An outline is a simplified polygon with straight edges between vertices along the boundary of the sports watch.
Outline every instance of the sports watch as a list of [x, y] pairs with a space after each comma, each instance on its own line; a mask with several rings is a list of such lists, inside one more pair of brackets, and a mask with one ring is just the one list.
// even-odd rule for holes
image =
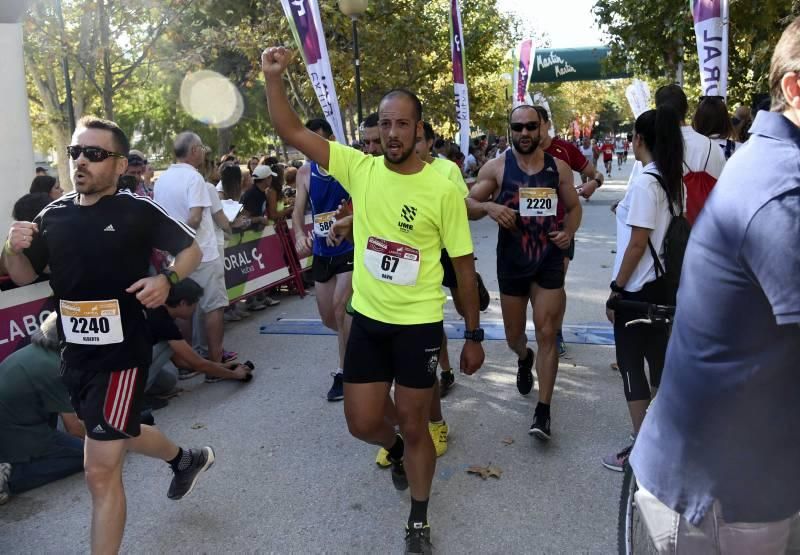
[[473, 330], [465, 330], [463, 336], [465, 340], [469, 340], [477, 342], [482, 342], [484, 339], [484, 330], [481, 328], [477, 328]]
[[177, 272], [173, 270], [168, 268], [169, 269], [163, 269], [161, 273], [167, 277], [170, 286], [174, 286], [180, 281], [180, 277]]

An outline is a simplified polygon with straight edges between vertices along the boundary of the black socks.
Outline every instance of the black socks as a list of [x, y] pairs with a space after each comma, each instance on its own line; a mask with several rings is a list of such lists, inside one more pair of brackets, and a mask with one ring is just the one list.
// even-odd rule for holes
[[538, 402], [535, 410], [535, 414], [540, 415], [546, 418], [550, 418], [550, 405]]
[[173, 459], [166, 461], [170, 466], [175, 473], [184, 470], [190, 466], [191, 462], [191, 456], [189, 451], [186, 451], [179, 447], [177, 455]]
[[412, 496], [411, 501], [411, 509], [408, 521], [408, 529], [419, 528], [427, 525], [427, 517], [428, 499], [421, 501], [416, 500]]
[[404, 443], [402, 437], [397, 433], [395, 442], [392, 447], [388, 449], [389, 458], [394, 461], [398, 461], [403, 458], [404, 450]]

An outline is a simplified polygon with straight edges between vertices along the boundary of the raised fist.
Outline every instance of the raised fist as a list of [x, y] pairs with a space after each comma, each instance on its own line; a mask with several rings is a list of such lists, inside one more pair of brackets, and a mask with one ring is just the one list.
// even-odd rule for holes
[[269, 47], [263, 51], [261, 56], [262, 70], [265, 78], [278, 77], [285, 71], [293, 57], [293, 51], [282, 46]]

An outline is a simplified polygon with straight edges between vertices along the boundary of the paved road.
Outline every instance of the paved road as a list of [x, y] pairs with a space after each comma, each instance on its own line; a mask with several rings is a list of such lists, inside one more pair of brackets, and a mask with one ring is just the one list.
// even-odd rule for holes
[[[198, 378], [180, 383], [186, 391], [155, 416], [158, 424], [169, 436], [184, 445], [213, 444], [219, 460], [188, 499], [175, 503], [165, 497], [171, 474], [166, 465], [132, 454], [124, 470], [128, 502], [128, 521], [123, 550], [130, 553], [219, 553], [224, 552], [331, 553], [402, 552], [402, 530], [409, 508], [408, 494], [395, 492], [388, 472], [373, 465], [375, 449], [349, 437], [340, 405], [324, 401], [336, 355], [334, 336], [260, 335], [258, 325], [282, 318], [316, 318], [314, 299], [283, 298], [280, 305], [227, 328], [226, 345], [257, 364], [257, 377], [248, 385], [225, 383], [206, 385]], [[516, 359], [501, 340], [486, 342], [486, 366], [474, 377], [458, 376], [456, 388], [444, 402], [445, 416], [451, 427], [450, 451], [438, 461], [430, 507], [434, 543], [439, 553], [613, 553], [616, 549], [616, 518], [621, 476], [601, 467], [599, 457], [623, 445], [630, 429], [619, 377], [609, 369], [613, 347], [571, 344], [568, 358], [562, 359], [553, 408], [553, 440], [545, 446], [526, 435], [537, 396], [521, 397], [515, 387]], [[80, 474], [14, 498], [0, 509], [0, 553], [76, 553], [88, 551], [89, 497]], [[624, 193], [623, 181], [609, 181], [584, 208], [584, 222], [578, 238], [576, 259], [568, 277], [568, 325], [604, 321], [603, 307], [613, 261], [615, 226], [608, 207]], [[472, 223], [479, 268], [494, 299], [483, 321], [501, 321], [493, 257], [496, 228], [491, 220]], [[464, 472], [468, 466], [491, 463], [503, 469], [502, 479], [484, 479]], [[461, 341], [450, 344], [451, 357], [457, 356]], [[446, 320], [458, 318], [448, 302]]]

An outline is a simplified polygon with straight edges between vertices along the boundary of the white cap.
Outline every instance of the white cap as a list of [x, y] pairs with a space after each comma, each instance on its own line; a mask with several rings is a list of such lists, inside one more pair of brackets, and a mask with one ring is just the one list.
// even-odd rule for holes
[[258, 165], [254, 170], [252, 174], [254, 180], [262, 180], [271, 177], [277, 176], [268, 165]]

